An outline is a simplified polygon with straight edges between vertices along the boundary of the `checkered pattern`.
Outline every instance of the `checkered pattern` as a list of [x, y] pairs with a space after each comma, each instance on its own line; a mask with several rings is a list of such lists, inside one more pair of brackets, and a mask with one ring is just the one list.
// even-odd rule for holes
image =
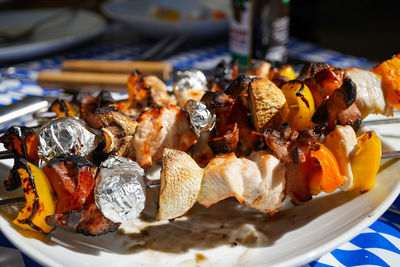
[[[0, 82], [0, 106], [9, 104], [31, 95], [47, 96], [60, 94], [60, 90], [45, 90], [41, 88], [33, 81], [40, 70], [59, 68], [61, 63], [64, 59], [101, 59], [124, 60], [133, 60], [148, 47], [148, 45], [132, 43], [120, 43], [112, 45], [98, 45], [64, 55], [20, 64], [3, 71], [6, 75]], [[400, 264], [400, 221], [399, 217], [386, 212], [379, 220], [348, 243], [325, 255], [316, 261], [310, 263], [309, 266], [338, 266], [365, 265], [394, 266]], [[289, 43], [289, 55], [294, 58], [306, 61], [322, 61], [343, 68], [352, 67], [369, 68], [371, 64], [367, 60], [344, 55], [333, 51], [323, 49], [312, 44], [303, 42], [292, 38]], [[168, 58], [164, 61], [170, 62], [176, 69], [196, 68], [201, 69], [212, 69], [221, 60], [230, 58], [227, 44], [219, 44], [194, 50], [187, 49]], [[21, 253], [0, 233], [0, 266], [20, 266], [24, 261], [27, 266], [39, 265]], [[13, 123], [20, 124], [30, 120], [29, 115]], [[394, 205], [400, 206], [399, 198]], [[7, 128], [10, 125], [2, 125]]]

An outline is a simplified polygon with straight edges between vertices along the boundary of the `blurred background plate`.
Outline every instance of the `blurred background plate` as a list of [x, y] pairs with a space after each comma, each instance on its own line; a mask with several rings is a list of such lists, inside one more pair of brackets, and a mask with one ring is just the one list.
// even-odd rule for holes
[[[218, 19], [212, 18], [193, 20], [187, 18], [190, 12], [199, 9], [200, 2], [196, 1], [186, 1], [181, 0], [167, 1], [138, 1], [132, 0], [130, 1], [107, 2], [102, 5], [102, 9], [106, 16], [114, 20], [126, 23], [135, 31], [145, 36], [157, 39], [167, 36], [182, 36], [199, 39], [207, 37], [214, 37], [219, 35], [228, 33], [229, 23], [229, 1], [202, 1], [201, 5], [212, 12], [215, 11], [222, 11], [227, 16]], [[152, 8], [161, 5], [169, 9], [177, 11], [181, 19], [173, 21], [160, 19], [152, 16]]]
[[49, 19], [36, 28], [31, 36], [14, 43], [0, 43], [0, 62], [5, 61], [18, 60], [46, 54], [68, 48], [88, 40], [98, 35], [105, 29], [106, 23], [102, 17], [94, 12], [82, 9], [75, 9], [48, 8], [44, 9], [38, 9], [24, 10], [0, 12], [0, 32], [10, 32], [8, 33], [20, 32], [43, 19], [49, 16]]

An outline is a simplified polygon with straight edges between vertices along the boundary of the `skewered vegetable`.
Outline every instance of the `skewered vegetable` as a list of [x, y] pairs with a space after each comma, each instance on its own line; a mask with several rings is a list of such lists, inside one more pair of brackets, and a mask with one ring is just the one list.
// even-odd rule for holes
[[311, 119], [315, 111], [314, 100], [310, 90], [303, 82], [293, 80], [288, 82], [281, 85], [281, 89], [285, 97], [289, 107], [289, 111], [288, 118], [287, 122], [291, 128], [298, 130], [303, 130], [312, 127], [312, 123]]
[[52, 194], [52, 188], [46, 175], [37, 167], [23, 158], [19, 158], [14, 166], [23, 186], [26, 202], [23, 207], [19, 212], [17, 216], [13, 221], [13, 223], [25, 229], [29, 230], [38, 231], [47, 234], [54, 228], [46, 222], [46, 217], [54, 214], [56, 206]]
[[[373, 112], [381, 113], [390, 111], [392, 105], [383, 102], [387, 94], [383, 94], [380, 87], [380, 76], [370, 72], [351, 69], [346, 71], [323, 64], [311, 64], [303, 69], [297, 81], [290, 65], [270, 70], [267, 63], [258, 71], [265, 77], [270, 77], [273, 81], [258, 77], [237, 76], [236, 64], [220, 64], [211, 83], [212, 88], [202, 96], [202, 102], [188, 100], [183, 107], [175, 106], [176, 99], [169, 94], [164, 83], [157, 78], [133, 72], [128, 81], [129, 97], [126, 101], [114, 101], [110, 95], [104, 92], [95, 97], [82, 95], [74, 100], [80, 109], [79, 116], [95, 128], [102, 130], [104, 142], [99, 142], [97, 132], [92, 132], [88, 142], [91, 148], [87, 151], [80, 146], [69, 146], [79, 144], [84, 134], [77, 133], [79, 129], [66, 130], [71, 134], [57, 138], [54, 146], [49, 143], [49, 136], [55, 136], [65, 130], [63, 125], [54, 128], [41, 143], [41, 156], [50, 151], [49, 164], [43, 167], [51, 182], [58, 197], [55, 211], [46, 215], [47, 232], [56, 227], [72, 226], [76, 231], [88, 235], [96, 235], [118, 230], [119, 224], [137, 216], [143, 208], [145, 191], [143, 182], [144, 174], [140, 167], [149, 168], [154, 162], [163, 160], [158, 220], [171, 219], [184, 215], [196, 202], [208, 207], [227, 197], [234, 197], [240, 202], [272, 214], [280, 208], [286, 195], [290, 195], [292, 203], [301, 204], [321, 192], [331, 193], [339, 187], [343, 190], [366, 191], [372, 188], [379, 166], [381, 149], [379, 139], [371, 132], [356, 139], [353, 128], [357, 128], [363, 115]], [[97, 161], [101, 169], [96, 177], [97, 168], [84, 157], [59, 154], [74, 153], [89, 156], [99, 143], [104, 145], [104, 159]], [[140, 190], [128, 195], [120, 194], [125, 185], [129, 187], [126, 168], [138, 170], [138, 174], [131, 179]], [[196, 81], [201, 87], [198, 95], [187, 94], [186, 90], [195, 90], [187, 84], [178, 90], [181, 96], [176, 95], [178, 102], [189, 97], [199, 98], [204, 92], [205, 85], [201, 79]], [[24, 153], [22, 143], [31, 141], [25, 138], [9, 150], [19, 150], [15, 154], [29, 158], [35, 155], [34, 148]], [[52, 107], [59, 116], [69, 115], [72, 106], [64, 108], [69, 102], [61, 102]], [[65, 122], [80, 121], [75, 118], [56, 119]], [[27, 175], [16, 167], [13, 171], [19, 175]], [[21, 221], [28, 218], [24, 210], [21, 214]], [[193, 81], [194, 70], [185, 82]], [[13, 145], [18, 143], [14, 140], [3, 139]], [[53, 127], [55, 120], [41, 130]], [[137, 160], [137, 164], [119, 156]], [[361, 168], [363, 162], [368, 162], [368, 168]], [[64, 148], [61, 152], [53, 153], [57, 148]], [[154, 104], [163, 106], [150, 108]], [[382, 69], [382, 76], [388, 74]], [[27, 206], [31, 203], [27, 196]], [[138, 119], [130, 115], [139, 115]]]
[[258, 131], [268, 128], [279, 128], [282, 122], [286, 122], [289, 112], [288, 105], [286, 101], [285, 97], [281, 90], [274, 84], [270, 81], [265, 79], [255, 78], [250, 82], [249, 87], [249, 104], [252, 115], [254, 127]]

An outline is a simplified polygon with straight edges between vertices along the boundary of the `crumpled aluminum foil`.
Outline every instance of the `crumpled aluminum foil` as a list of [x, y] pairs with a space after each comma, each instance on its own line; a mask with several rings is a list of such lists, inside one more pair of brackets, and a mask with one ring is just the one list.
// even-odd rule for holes
[[146, 189], [144, 180], [145, 176], [145, 172], [139, 165], [139, 164], [127, 158], [116, 156], [111, 156], [101, 164], [99, 172], [97, 176], [97, 183], [95, 189], [95, 202], [97, 206], [101, 211], [103, 215], [114, 222], [119, 223], [127, 222], [139, 216], [145, 206], [146, 196]]
[[188, 100], [182, 108], [185, 111], [189, 114], [189, 117], [191, 125], [192, 130], [196, 133], [197, 136], [200, 136], [200, 134], [212, 130], [215, 124], [216, 120], [215, 114], [212, 114], [207, 108], [206, 104], [201, 102], [197, 102], [197, 101], [190, 99], [192, 100]]
[[203, 90], [207, 88], [207, 81], [206, 77], [202, 71], [198, 70], [187, 70], [183, 71], [179, 71], [176, 73], [176, 77], [174, 82], [173, 85], [173, 89], [174, 91], [179, 90], [189, 90], [187, 89], [196, 90]]
[[40, 144], [38, 148], [38, 153], [40, 157], [49, 160], [56, 156], [64, 154], [71, 154], [83, 156], [87, 156], [96, 148], [95, 139], [96, 135], [87, 128], [85, 123], [76, 117], [65, 117], [63, 118], [55, 118], [45, 123], [39, 130], [39, 140]]

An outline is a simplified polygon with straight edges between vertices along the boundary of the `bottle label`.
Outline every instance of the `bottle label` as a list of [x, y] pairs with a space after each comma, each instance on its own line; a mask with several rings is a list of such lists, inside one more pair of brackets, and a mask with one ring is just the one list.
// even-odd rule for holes
[[251, 6], [249, 1], [243, 0], [233, 0], [232, 11], [233, 17], [230, 22], [230, 50], [232, 54], [233, 59], [237, 59], [240, 65], [244, 66], [248, 65], [251, 46], [251, 25], [250, 21], [251, 17]]

